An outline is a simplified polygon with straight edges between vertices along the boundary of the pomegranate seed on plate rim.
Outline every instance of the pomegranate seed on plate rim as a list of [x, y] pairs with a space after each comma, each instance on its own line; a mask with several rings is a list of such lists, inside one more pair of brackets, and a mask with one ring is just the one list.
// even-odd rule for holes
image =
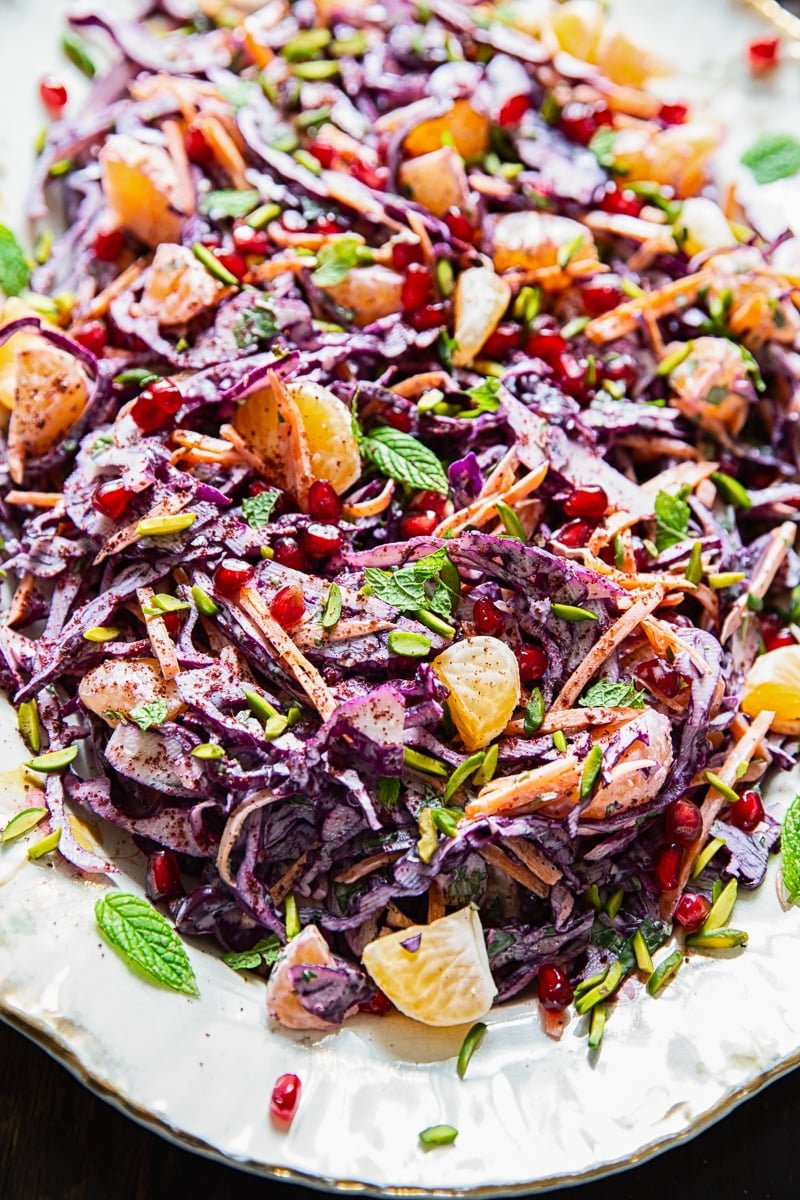
[[270, 1112], [273, 1118], [283, 1123], [288, 1124], [293, 1120], [299, 1104], [302, 1085], [298, 1076], [290, 1073], [280, 1075], [273, 1086], [270, 1101]]
[[39, 87], [40, 98], [47, 109], [54, 114], [59, 114], [65, 107], [68, 101], [68, 92], [66, 86], [54, 77], [47, 75], [41, 81]]
[[573, 1000], [573, 989], [567, 976], [561, 967], [555, 964], [545, 963], [540, 967], [537, 978], [539, 1000], [545, 1009], [556, 1011], [565, 1009]]

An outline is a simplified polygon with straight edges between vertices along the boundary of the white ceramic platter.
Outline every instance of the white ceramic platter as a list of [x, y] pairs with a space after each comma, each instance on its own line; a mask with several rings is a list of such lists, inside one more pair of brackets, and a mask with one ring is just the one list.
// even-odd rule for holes
[[[515, 1003], [491, 1013], [489, 1034], [461, 1083], [453, 1062], [465, 1030], [432, 1031], [399, 1017], [354, 1020], [338, 1034], [300, 1038], [267, 1029], [262, 981], [238, 977], [207, 951], [189, 948], [202, 995], [196, 1001], [157, 989], [133, 976], [96, 934], [92, 906], [107, 884], [87, 883], [61, 867], [27, 862], [24, 842], [0, 852], [0, 1013], [45, 1046], [93, 1088], [141, 1122], [183, 1144], [256, 1172], [325, 1187], [359, 1187], [371, 1192], [526, 1193], [620, 1169], [692, 1135], [771, 1079], [800, 1062], [799, 956], [800, 910], [780, 911], [772, 874], [759, 893], [741, 900], [741, 923], [752, 935], [745, 954], [692, 959], [658, 1001], [631, 985], [612, 1015], [600, 1057], [590, 1062], [581, 1023], [573, 1022], [559, 1045], [545, 1039], [533, 1003]], [[736, 0], [617, 0], [616, 13], [639, 39], [680, 65], [679, 79], [664, 85], [675, 96], [686, 92], [729, 125], [731, 142], [722, 165], [731, 173], [742, 148], [763, 128], [795, 130], [800, 123], [800, 65], [790, 62], [771, 81], [753, 83], [744, 68], [743, 46], [766, 27]], [[5, 0], [0, 10], [0, 165], [0, 218], [18, 226], [34, 136], [42, 119], [34, 92], [40, 76], [59, 61], [56, 46], [63, 3], [50, 0]], [[27, 805], [18, 764], [23, 755], [6, 705], [0, 716], [0, 819]], [[295, 1071], [303, 1081], [302, 1107], [288, 1134], [274, 1129], [266, 1115], [272, 1082], [283, 1071]], [[107, 827], [100, 831], [103, 848], [119, 865], [118, 885], [138, 890], [141, 866], [131, 845]], [[800, 197], [793, 181], [761, 189], [775, 227], [800, 222]], [[423, 1152], [417, 1131], [436, 1122], [452, 1122], [460, 1131], [456, 1146]], [[792, 782], [784, 779], [772, 787], [775, 800], [793, 794]]]

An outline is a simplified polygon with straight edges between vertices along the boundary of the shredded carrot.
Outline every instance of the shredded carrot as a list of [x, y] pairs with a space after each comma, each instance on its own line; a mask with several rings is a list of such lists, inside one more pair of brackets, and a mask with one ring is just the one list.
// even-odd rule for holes
[[106, 539], [94, 560], [93, 565], [97, 565], [105, 559], [135, 543], [139, 538], [137, 531], [140, 520], [147, 518], [152, 518], [173, 515], [179, 512], [189, 504], [192, 498], [191, 493], [169, 493], [164, 499], [159, 501], [146, 513], [132, 522], [117, 530]]
[[384, 511], [390, 505], [395, 492], [395, 485], [393, 480], [389, 479], [377, 496], [367, 500], [348, 503], [343, 506], [343, 515], [345, 519], [352, 520], [377, 515]]
[[641, 317], [646, 311], [658, 319], [674, 311], [683, 304], [689, 304], [697, 295], [701, 288], [712, 282], [713, 274], [708, 268], [670, 283], [643, 296], [629, 300], [590, 322], [585, 331], [586, 336], [595, 343], [602, 344], [634, 332]]
[[540, 486], [547, 474], [550, 464], [545, 460], [521, 479], [496, 495], [478, 499], [466, 507], [453, 513], [442, 520], [435, 529], [434, 536], [443, 536], [446, 531], [460, 532], [468, 525], [480, 526], [497, 515], [497, 501], [506, 502], [510, 507], [519, 506], [521, 501]]
[[433, 370], [414, 375], [393, 385], [388, 389], [395, 394], [404, 398], [417, 399], [425, 392], [437, 388], [445, 390], [453, 388], [453, 381], [450, 375], [442, 370]]
[[293, 630], [293, 639], [298, 647], [304, 648], [319, 646], [322, 642], [333, 643], [360, 638], [391, 630], [396, 627], [394, 622], [372, 618], [364, 619], [340, 619], [332, 629], [324, 629], [320, 623], [307, 620]]
[[641, 461], [648, 461], [664, 457], [680, 458], [695, 461], [699, 461], [701, 457], [699, 450], [695, 447], [676, 438], [664, 437], [655, 437], [643, 434], [628, 434], [617, 438], [615, 444], [635, 450], [637, 459]]
[[498, 778], [485, 785], [477, 797], [466, 805], [465, 814], [469, 819], [512, 811], [533, 812], [572, 787], [577, 779], [579, 760], [573, 756], [564, 756], [553, 762], [507, 777]]
[[194, 213], [196, 205], [195, 191], [192, 180], [183, 132], [179, 123], [174, 120], [168, 120], [163, 123], [163, 130], [166, 138], [167, 148], [175, 169], [178, 185], [175, 195], [175, 203], [177, 208], [187, 216]]
[[389, 926], [396, 929], [409, 928], [413, 926], [414, 922], [408, 917], [397, 907], [393, 901], [390, 901], [386, 910], [386, 921]]
[[13, 505], [25, 505], [38, 508], [47, 509], [56, 507], [63, 501], [63, 493], [58, 492], [54, 493], [17, 490], [10, 490], [5, 497], [6, 503]]
[[29, 604], [35, 588], [35, 578], [31, 572], [26, 572], [22, 577], [15, 591], [5, 618], [5, 623], [8, 628], [23, 620], [27, 615]]
[[351, 884], [356, 882], [380, 868], [402, 857], [405, 851], [384, 851], [367, 857], [342, 871], [333, 878], [336, 883]]
[[137, 589], [137, 598], [141, 607], [149, 640], [155, 656], [159, 663], [163, 677], [167, 680], [173, 679], [181, 672], [174, 643], [170, 635], [163, 617], [159, 615], [148, 615], [144, 610], [152, 606], [154, 595], [152, 588], [144, 586]]
[[430, 237], [427, 231], [425, 224], [420, 215], [416, 213], [412, 208], [406, 208], [406, 218], [408, 225], [411, 230], [419, 240], [424, 260], [428, 263], [432, 263], [435, 257]]
[[313, 260], [307, 256], [295, 255], [288, 251], [282, 254], [277, 254], [252, 269], [248, 277], [252, 283], [268, 282], [287, 272], [297, 274], [313, 266]]
[[319, 850], [319, 843], [314, 843], [293, 862], [270, 889], [270, 897], [275, 905], [281, 905], [305, 870], [313, 854]]
[[260, 594], [253, 587], [244, 587], [239, 594], [238, 605], [263, 634], [279, 656], [290, 673], [304, 690], [324, 720], [331, 716], [337, 706], [337, 701], [317, 670], [299, 650], [287, 632], [275, 621]]
[[106, 315], [110, 305], [115, 299], [132, 286], [149, 264], [151, 256], [147, 256], [135, 260], [124, 270], [101, 292], [79, 310], [79, 324]]
[[235, 141], [218, 117], [200, 117], [194, 124], [202, 132], [211, 147], [218, 162], [226, 172], [235, 188], [239, 190], [246, 190], [248, 186], [246, 175], [246, 163]]
[[505, 839], [504, 846], [511, 850], [518, 859], [546, 885], [551, 886], [561, 878], [563, 873], [539, 850], [525, 838], [520, 836], [512, 836]]
[[[536, 734], [543, 736], [559, 730], [568, 733], [601, 725], [611, 725], [629, 720], [637, 715], [637, 710], [619, 707], [583, 707], [547, 712]], [[524, 734], [524, 719], [515, 719], [508, 723], [504, 731], [504, 736], [514, 736]]]
[[546, 897], [549, 891], [549, 886], [537, 875], [531, 869], [512, 859], [496, 846], [486, 845], [480, 852], [486, 861], [525, 887], [534, 894], [542, 898]]
[[[350, 241], [354, 240], [362, 244], [366, 243], [363, 236], [356, 233], [324, 233], [307, 230], [292, 231], [287, 229], [278, 221], [273, 221], [267, 227], [266, 232], [273, 243], [285, 249], [301, 248], [316, 251], [329, 244], [334, 244], [344, 239]], [[306, 265], [310, 260], [306, 258]]]
[[433, 880], [429, 887], [427, 895], [428, 904], [427, 913], [427, 923], [430, 924], [434, 921], [439, 919], [445, 915], [445, 907], [443, 891], [438, 880]]
[[740, 626], [748, 607], [748, 596], [752, 595], [758, 599], [765, 596], [789, 550], [795, 544], [796, 528], [793, 522], [785, 522], [771, 531], [770, 539], [754, 567], [747, 592], [737, 599], [728, 614], [720, 638], [723, 644], [737, 631]]
[[654, 498], [662, 491], [672, 493], [682, 487], [687, 486], [693, 490], [699, 483], [718, 470], [719, 466], [717, 462], [702, 461], [698, 462], [687, 462], [668, 468], [645, 482], [641, 486], [643, 492]]
[[649, 242], [658, 244], [659, 252], [674, 252], [677, 248], [669, 228], [659, 223], [636, 217], [608, 213], [599, 210], [588, 213], [584, 222], [593, 232], [607, 233], [642, 243]]
[[265, 462], [249, 445], [234, 427], [228, 424], [223, 424], [219, 431], [222, 438], [233, 446], [242, 459], [262, 476], [268, 478], [270, 474], [270, 470]]

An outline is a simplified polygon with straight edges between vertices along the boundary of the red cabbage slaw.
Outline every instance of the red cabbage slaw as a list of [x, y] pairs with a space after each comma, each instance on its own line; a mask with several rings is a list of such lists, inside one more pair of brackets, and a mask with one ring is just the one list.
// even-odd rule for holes
[[[4, 567], [16, 589], [0, 635], [2, 680], [34, 752], [80, 747], [80, 757], [46, 773], [45, 799], [63, 857], [87, 874], [115, 870], [78, 841], [67, 813], [87, 811], [131, 832], [149, 861], [148, 885], [183, 934], [213, 937], [226, 952], [247, 952], [271, 934], [285, 943], [289, 913], [323, 933], [332, 965], [289, 969], [304, 1022], [327, 1028], [383, 1002], [359, 962], [378, 935], [477, 905], [499, 1002], [530, 989], [543, 967], [559, 969], [571, 990], [613, 968], [624, 979], [679, 926], [696, 933], [727, 879], [758, 887], [780, 827], [754, 791], [767, 768], [793, 765], [797, 724], [743, 707], [748, 672], [762, 651], [796, 645], [798, 464], [791, 238], [769, 246], [734, 207], [723, 214], [707, 186], [714, 136], [679, 105], [665, 106], [597, 49], [588, 63], [560, 42], [557, 22], [524, 27], [521, 16], [451, 3], [317, 6], [277, 1], [234, 22], [187, 17], [180, 5], [151, 6], [139, 23], [82, 16], [71, 23], [110, 38], [118, 56], [77, 116], [50, 125], [31, 196], [31, 217], [46, 216], [45, 186], [60, 193], [69, 221], [0, 332], [14, 366], [5, 458]], [[512, 652], [511, 705], [483, 693], [474, 712], [440, 664], [480, 636]]]

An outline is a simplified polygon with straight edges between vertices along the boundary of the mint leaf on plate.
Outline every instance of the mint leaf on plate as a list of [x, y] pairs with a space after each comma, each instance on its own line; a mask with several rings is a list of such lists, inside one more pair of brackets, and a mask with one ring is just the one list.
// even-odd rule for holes
[[364, 435], [361, 444], [362, 453], [383, 474], [414, 489], [431, 490], [441, 494], [448, 494], [448, 482], [442, 465], [434, 453], [420, 441], [412, 436], [388, 426], [381, 426]]
[[191, 996], [199, 995], [196, 979], [184, 947], [179, 937], [160, 913], [146, 900], [130, 893], [111, 892], [96, 903], [95, 912], [98, 927], [107, 941], [127, 963], [153, 981], [172, 990]]
[[0, 288], [8, 296], [16, 296], [27, 287], [30, 272], [24, 252], [13, 232], [4, 225], [0, 225]]
[[783, 893], [790, 904], [800, 904], [800, 795], [791, 804], [784, 817], [781, 834], [781, 870]]
[[270, 934], [249, 950], [241, 952], [226, 952], [222, 957], [223, 962], [234, 970], [254, 970], [263, 964], [270, 967], [275, 963], [282, 949], [280, 942], [275, 934]]
[[769, 133], [761, 136], [741, 157], [741, 163], [751, 171], [757, 183], [766, 184], [795, 175], [800, 169], [800, 142], [790, 134], [780, 133]]

